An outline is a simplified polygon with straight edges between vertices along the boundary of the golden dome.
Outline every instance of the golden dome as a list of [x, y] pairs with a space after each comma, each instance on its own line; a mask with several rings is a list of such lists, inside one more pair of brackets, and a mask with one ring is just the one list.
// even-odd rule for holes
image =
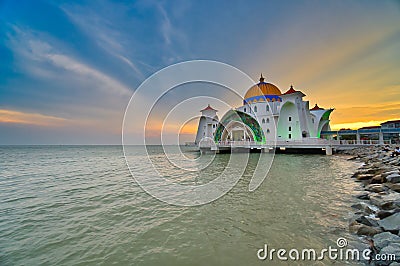
[[254, 97], [268, 95], [277, 95], [277, 96], [282, 94], [279, 88], [273, 84], [264, 82], [264, 79], [261, 73], [260, 82], [257, 84], [256, 84], [249, 89], [246, 93], [244, 97], [244, 99], [248, 99]]

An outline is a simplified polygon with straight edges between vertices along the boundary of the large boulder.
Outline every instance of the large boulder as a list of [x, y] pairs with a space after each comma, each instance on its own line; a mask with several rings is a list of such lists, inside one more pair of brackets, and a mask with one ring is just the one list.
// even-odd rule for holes
[[374, 245], [379, 249], [381, 249], [391, 243], [400, 243], [400, 236], [398, 236], [389, 232], [382, 232], [384, 233], [377, 234], [373, 237]]
[[399, 231], [400, 229], [400, 213], [396, 213], [392, 215], [379, 221], [378, 224], [386, 231]]

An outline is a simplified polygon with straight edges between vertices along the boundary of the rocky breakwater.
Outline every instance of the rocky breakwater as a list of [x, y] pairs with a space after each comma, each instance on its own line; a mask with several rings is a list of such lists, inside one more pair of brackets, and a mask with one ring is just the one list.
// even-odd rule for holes
[[376, 146], [372, 147], [364, 147], [342, 152], [341, 153], [353, 156], [348, 160], [356, 160], [364, 163], [352, 176], [356, 182], [360, 182], [360, 190], [354, 196], [360, 201], [353, 205], [354, 215], [350, 220], [349, 228], [351, 232], [361, 236], [365, 236], [371, 247], [372, 253], [381, 254], [395, 254], [395, 259], [391, 256], [390, 260], [374, 261], [370, 264], [377, 265], [400, 265], [400, 156], [396, 157], [391, 156], [393, 148], [387, 149], [381, 146]]

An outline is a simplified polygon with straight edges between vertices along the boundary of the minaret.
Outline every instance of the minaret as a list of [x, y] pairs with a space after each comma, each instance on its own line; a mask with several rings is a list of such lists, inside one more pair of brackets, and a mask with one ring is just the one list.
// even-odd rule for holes
[[213, 108], [212, 108], [209, 103], [207, 107], [200, 111], [202, 114], [199, 121], [197, 133], [195, 141], [195, 144], [198, 145], [203, 138], [214, 139], [214, 134], [219, 122], [217, 114], [217, 110]]

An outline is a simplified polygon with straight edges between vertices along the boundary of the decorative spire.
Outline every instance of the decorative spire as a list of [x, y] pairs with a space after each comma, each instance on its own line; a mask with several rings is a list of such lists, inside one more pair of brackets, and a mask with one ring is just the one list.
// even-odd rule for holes
[[293, 85], [292, 86], [291, 84], [290, 89], [293, 89]]
[[259, 80], [260, 82], [264, 82], [265, 78], [263, 76], [261, 72], [261, 76]]

